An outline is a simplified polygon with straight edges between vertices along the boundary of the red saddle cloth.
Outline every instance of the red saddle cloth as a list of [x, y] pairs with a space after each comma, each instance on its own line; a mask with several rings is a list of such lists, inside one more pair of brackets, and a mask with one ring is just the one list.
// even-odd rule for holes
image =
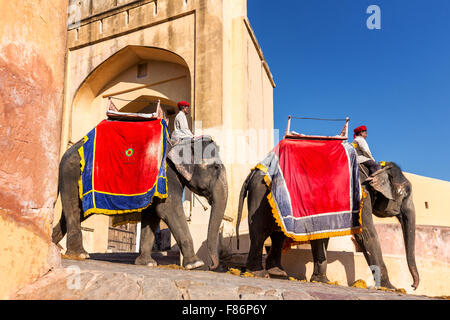
[[361, 227], [359, 219], [360, 205], [360, 192], [358, 166], [356, 159], [356, 152], [349, 142], [337, 140], [313, 140], [283, 139], [266, 158], [256, 168], [262, 170], [265, 174], [265, 181], [270, 190], [268, 199], [273, 211], [274, 217], [282, 229], [285, 235], [297, 241], [304, 241], [342, 235], [347, 235], [359, 232]]
[[82, 161], [82, 174], [80, 184], [80, 196], [82, 200], [85, 215], [96, 213], [113, 214], [134, 212], [139, 211], [148, 206], [154, 195], [162, 198], [167, 196], [165, 168], [166, 141], [168, 135], [165, 121], [159, 119], [150, 121], [117, 121], [105, 120], [99, 123], [85, 138], [85, 143], [79, 150]]
[[284, 140], [280, 143], [278, 152], [280, 167], [283, 171], [286, 184], [290, 194], [294, 217], [304, 217], [324, 213], [350, 211], [350, 175], [347, 156], [341, 141], [334, 140], [326, 141], [302, 140], [304, 141]]

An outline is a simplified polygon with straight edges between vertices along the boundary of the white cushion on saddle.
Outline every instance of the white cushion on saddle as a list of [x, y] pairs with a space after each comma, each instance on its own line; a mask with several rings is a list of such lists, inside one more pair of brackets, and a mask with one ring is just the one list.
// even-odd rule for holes
[[131, 113], [108, 110], [107, 109], [107, 114], [108, 118], [113, 119], [123, 120], [132, 119], [143, 119], [141, 120], [157, 119], [157, 113], [145, 114], [147, 113]]

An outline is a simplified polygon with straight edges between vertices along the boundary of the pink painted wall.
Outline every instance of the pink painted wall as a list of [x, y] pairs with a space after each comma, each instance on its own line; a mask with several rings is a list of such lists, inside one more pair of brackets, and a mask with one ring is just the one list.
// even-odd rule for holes
[[0, 229], [0, 284], [0, 298], [35, 278], [49, 268], [49, 253], [53, 215], [53, 208], [57, 193], [57, 176], [59, 155], [63, 99], [66, 40], [67, 35], [66, 26], [68, 1], [61, 0], [57, 1], [49, 0], [42, 1], [32, 0], [21, 1], [19, 5], [15, 1], [0, 0], [0, 151], [2, 158], [0, 165]]

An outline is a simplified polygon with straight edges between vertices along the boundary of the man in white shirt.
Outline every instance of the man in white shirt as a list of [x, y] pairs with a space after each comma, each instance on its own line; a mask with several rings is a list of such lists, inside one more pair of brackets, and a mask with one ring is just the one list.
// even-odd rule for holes
[[190, 106], [188, 102], [184, 101], [179, 101], [178, 104], [179, 112], [175, 118], [174, 125], [174, 130], [172, 134], [172, 139], [176, 141], [183, 139], [189, 139], [194, 137], [192, 133], [189, 128], [188, 123], [186, 116], [190, 111]]
[[354, 129], [354, 138], [353, 145], [355, 146], [357, 153], [357, 157], [358, 163], [365, 165], [369, 170], [369, 175], [374, 175], [372, 174], [381, 169], [381, 165], [377, 163], [371, 153], [370, 149], [366, 140], [367, 134], [367, 130], [366, 126], [362, 125]]

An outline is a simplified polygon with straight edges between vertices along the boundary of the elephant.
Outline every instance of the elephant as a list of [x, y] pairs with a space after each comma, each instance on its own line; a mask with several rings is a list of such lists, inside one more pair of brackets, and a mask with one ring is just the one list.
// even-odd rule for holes
[[[362, 232], [355, 235], [355, 240], [363, 252], [366, 260], [374, 275], [375, 282], [377, 286], [389, 288], [395, 288], [390, 282], [386, 266], [383, 260], [379, 239], [373, 221], [372, 214], [381, 218], [392, 217], [396, 217], [400, 223], [402, 230], [406, 254], [407, 264], [413, 280], [412, 288], [417, 289], [420, 281], [419, 275], [415, 259], [415, 209], [412, 194], [412, 185], [403, 173], [400, 167], [395, 162], [386, 162], [384, 167], [373, 179], [368, 177], [368, 170], [362, 165], [359, 166], [359, 173], [361, 185], [366, 195], [361, 215], [362, 225]], [[384, 176], [382, 171], [386, 172]]]
[[[242, 217], [242, 213], [244, 200], [247, 196], [250, 247], [246, 265], [247, 270], [255, 275], [262, 276], [287, 277], [287, 273], [284, 270], [281, 264], [281, 254], [286, 237], [272, 215], [272, 209], [268, 201], [267, 197], [270, 192], [265, 183], [263, 173], [258, 170], [252, 170], [244, 182], [240, 192], [236, 228], [237, 243], [239, 247], [239, 228]], [[328, 244], [328, 239], [311, 240], [311, 245], [314, 263], [314, 270], [310, 281], [327, 282], [326, 273], [326, 248]], [[265, 261], [265, 270], [263, 269], [262, 258], [262, 251], [265, 240], [270, 236], [272, 245]]]
[[[206, 268], [214, 270], [219, 266], [219, 258], [217, 247], [220, 226], [224, 216], [228, 195], [228, 187], [225, 167], [219, 158], [219, 149], [215, 142], [207, 135], [200, 138], [184, 140], [173, 145], [168, 144], [167, 163], [167, 184], [168, 196], [164, 199], [155, 198], [150, 206], [141, 213], [141, 229], [140, 252], [134, 263], [140, 265], [156, 266], [156, 262], [152, 259], [151, 254], [156, 232], [161, 219], [166, 223], [180, 248], [183, 258], [182, 264], [185, 269]], [[58, 186], [63, 208], [60, 220], [53, 230], [52, 241], [57, 244], [67, 232], [67, 250], [66, 254], [69, 258], [82, 259], [90, 258], [88, 254], [83, 247], [81, 229], [81, 222], [85, 219], [78, 193], [78, 180], [80, 176], [80, 157], [77, 150], [85, 143], [81, 140], [66, 151], [60, 162]], [[211, 261], [205, 267], [205, 262], [199, 259], [195, 253], [192, 239], [182, 205], [182, 200], [184, 187], [188, 188], [195, 193], [206, 198], [211, 206], [211, 213], [209, 221], [207, 236], [207, 249]], [[181, 153], [185, 154], [184, 158]]]
[[[406, 178], [397, 164], [388, 161], [384, 170], [387, 174], [394, 191], [394, 200], [387, 199], [383, 194], [376, 190], [366, 181], [367, 175], [360, 164], [360, 180], [366, 196], [361, 214], [362, 232], [355, 235], [355, 240], [362, 249], [366, 260], [374, 275], [376, 286], [380, 287], [394, 288], [389, 279], [386, 267], [383, 261], [381, 249], [372, 217], [372, 213], [379, 217], [397, 217], [401, 224], [405, 243], [408, 265], [413, 278], [412, 288], [417, 289], [419, 278], [415, 261], [414, 249], [415, 229], [415, 212], [411, 194], [412, 190], [411, 184]], [[242, 212], [244, 199], [247, 197], [250, 246], [246, 267], [251, 272], [280, 276], [287, 276], [281, 265], [281, 255], [284, 242], [286, 237], [274, 219], [270, 205], [267, 198], [269, 191], [264, 181], [264, 174], [258, 170], [252, 170], [244, 182], [240, 193], [236, 229], [237, 239], [239, 235], [239, 228]], [[329, 239], [310, 240], [314, 265], [313, 273], [309, 281], [330, 282], [326, 276], [327, 262], [327, 250]], [[266, 259], [266, 267], [263, 271], [262, 260], [262, 249], [265, 241], [270, 235], [272, 244]]]

